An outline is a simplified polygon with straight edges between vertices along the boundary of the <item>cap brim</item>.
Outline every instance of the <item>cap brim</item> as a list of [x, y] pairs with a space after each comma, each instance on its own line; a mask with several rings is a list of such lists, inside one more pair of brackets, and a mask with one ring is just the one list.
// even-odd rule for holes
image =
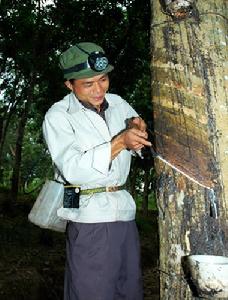
[[78, 72], [74, 72], [67, 74], [64, 75], [64, 79], [66, 80], [75, 79], [79, 79], [90, 78], [101, 74], [105, 74], [110, 72], [115, 68], [111, 65], [108, 65], [106, 69], [102, 71], [98, 72], [91, 69], [86, 69]]

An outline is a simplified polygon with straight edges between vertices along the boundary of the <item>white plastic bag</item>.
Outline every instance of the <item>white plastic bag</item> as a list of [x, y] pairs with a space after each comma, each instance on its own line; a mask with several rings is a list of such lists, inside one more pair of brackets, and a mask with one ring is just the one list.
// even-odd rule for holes
[[28, 216], [29, 221], [40, 227], [57, 231], [64, 232], [66, 228], [67, 221], [62, 219], [57, 216], [57, 210], [62, 206], [63, 202], [64, 188], [63, 184], [52, 180], [47, 180], [41, 190]]

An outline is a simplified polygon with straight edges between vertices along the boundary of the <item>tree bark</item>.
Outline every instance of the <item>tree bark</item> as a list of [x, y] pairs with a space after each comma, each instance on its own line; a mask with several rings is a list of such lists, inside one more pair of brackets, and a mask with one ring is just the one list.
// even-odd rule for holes
[[9, 105], [3, 109], [2, 110], [2, 115], [0, 118], [0, 164], [1, 166], [3, 151], [5, 143], [5, 140], [8, 128], [12, 117], [16, 110], [17, 106], [21, 99], [21, 95], [20, 94], [19, 99], [17, 94], [16, 93], [17, 89], [16, 88], [17, 82], [15, 82], [14, 86], [14, 90], [11, 97], [13, 98]]
[[142, 207], [143, 215], [145, 216], [149, 215], [148, 214], [149, 206], [148, 208], [149, 200], [149, 194], [150, 178], [150, 169], [148, 168], [147, 167], [144, 171], [144, 185], [143, 194]]
[[18, 125], [16, 140], [16, 145], [15, 154], [14, 165], [13, 169], [12, 180], [11, 191], [12, 201], [16, 201], [17, 199], [18, 190], [19, 184], [19, 178], [21, 161], [22, 153], [22, 147], [24, 135], [25, 128], [27, 120], [28, 110], [29, 103], [27, 101], [25, 104], [25, 108]]
[[13, 171], [12, 177], [11, 192], [11, 199], [12, 201], [16, 201], [18, 192], [20, 173], [20, 169], [22, 156], [22, 148], [25, 129], [31, 104], [32, 104], [34, 95], [34, 73], [32, 73], [30, 79], [27, 98], [24, 105], [24, 109], [20, 119], [19, 122], [17, 130], [16, 141], [15, 155]]
[[[157, 204], [159, 211], [160, 261], [160, 296], [161, 300], [172, 299], [193, 299], [194, 297], [185, 278], [182, 263], [186, 255], [193, 254], [228, 255], [227, 239], [228, 173], [228, 101], [226, 89], [228, 81], [225, 63], [227, 59], [227, 50], [225, 41], [227, 26], [227, 5], [225, 0], [194, 1], [189, 14], [180, 12], [175, 16], [164, 13], [165, 5], [161, 6], [161, 0], [151, 0], [152, 13], [151, 36], [152, 60], [152, 92], [156, 149], [165, 160], [156, 159], [155, 166], [158, 175], [157, 194]], [[214, 192], [217, 211], [212, 204], [212, 192]]]

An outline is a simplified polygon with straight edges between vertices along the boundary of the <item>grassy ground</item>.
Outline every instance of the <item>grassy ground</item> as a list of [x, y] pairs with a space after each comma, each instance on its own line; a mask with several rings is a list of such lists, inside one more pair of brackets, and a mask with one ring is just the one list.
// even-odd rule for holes
[[137, 214], [137, 223], [140, 235], [141, 243], [141, 255], [143, 276], [144, 288], [144, 300], [159, 300], [159, 284], [158, 263], [159, 251], [158, 236], [157, 219], [157, 215], [156, 211], [150, 211], [147, 217], [141, 216], [139, 212]]
[[[11, 208], [9, 210], [6, 204], [8, 200], [6, 193], [1, 193], [0, 196], [0, 285], [0, 300], [61, 300], [63, 292], [63, 283], [65, 255], [65, 238], [63, 234], [41, 229], [32, 224], [27, 221], [27, 216], [31, 206], [32, 199], [23, 199]], [[158, 278], [157, 269], [158, 253], [157, 230], [156, 213], [150, 212], [149, 217], [143, 217], [138, 211], [137, 218], [137, 222], [141, 239], [142, 264], [144, 281], [145, 300], [154, 300], [158, 299]]]

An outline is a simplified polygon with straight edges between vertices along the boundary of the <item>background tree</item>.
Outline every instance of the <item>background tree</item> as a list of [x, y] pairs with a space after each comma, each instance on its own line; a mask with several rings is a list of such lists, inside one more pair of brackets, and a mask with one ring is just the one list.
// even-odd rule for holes
[[159, 218], [161, 286], [160, 293], [161, 299], [194, 299], [185, 279], [182, 264], [183, 259], [190, 254], [228, 255], [227, 248], [228, 178], [227, 165], [228, 161], [227, 152], [228, 121], [227, 106], [227, 67], [224, 63], [227, 59], [226, 39], [227, 35], [227, 2], [223, 0], [215, 1], [157, 1], [151, 1], [153, 17], [151, 26], [152, 48], [152, 94], [154, 114], [154, 122], [157, 150], [166, 160], [174, 165], [184, 173], [181, 173], [160, 160], [156, 159], [156, 169], [158, 173], [157, 200], [159, 212]]
[[[62, 299], [65, 243], [63, 235], [41, 229], [28, 222], [27, 216], [36, 195], [44, 180], [52, 177], [52, 165], [43, 140], [41, 128], [44, 114], [53, 103], [60, 100], [68, 92], [64, 87], [62, 75], [58, 65], [59, 54], [73, 44], [80, 41], [94, 41], [104, 47], [115, 67], [112, 73], [110, 92], [118, 93], [133, 105], [144, 118], [151, 120], [150, 73], [149, 67], [150, 53], [149, 41], [150, 9], [149, 0], [103, 1], [54, 0], [52, 4], [46, 5], [50, 1], [40, 0], [0, 0], [0, 70], [1, 74], [0, 85], [0, 153], [1, 177], [0, 190], [1, 264], [2, 276], [0, 276], [1, 296], [5, 299]], [[156, 265], [157, 251], [156, 234], [156, 220], [151, 231], [151, 218], [147, 221], [138, 214], [137, 221], [144, 244], [142, 248], [143, 260], [148, 288], [148, 295], [157, 294], [157, 279], [149, 280], [153, 275], [151, 269]], [[152, 165], [146, 158], [141, 161], [137, 156], [133, 163], [134, 171], [129, 183], [136, 199], [145, 199], [144, 210], [147, 214], [147, 206], [148, 194], [152, 188], [148, 178], [152, 176]], [[149, 247], [152, 239], [154, 248]], [[11, 197], [8, 189], [12, 190]], [[137, 201], [141, 208], [141, 201]]]
[[[45, 153], [45, 144], [41, 150], [42, 136], [41, 127], [44, 114], [53, 103], [60, 100], [67, 92], [64, 88], [62, 75], [58, 65], [59, 54], [75, 43], [82, 41], [94, 41], [104, 47], [109, 54], [111, 62], [115, 65], [115, 70], [111, 76], [111, 86], [110, 91], [119, 93], [122, 97], [129, 101], [143, 117], [149, 120], [151, 115], [150, 100], [149, 41], [150, 5], [149, 0], [119, 1], [67, 1], [56, 0], [48, 6], [44, 0], [8, 1], [2, 0], [0, 8], [0, 25], [2, 29], [0, 36], [1, 40], [0, 47], [1, 84], [0, 123], [2, 124], [0, 132], [0, 147], [1, 181], [2, 185], [7, 187], [11, 186], [12, 199], [16, 200], [18, 190], [23, 192], [25, 184], [28, 190], [32, 190], [46, 178], [46, 162], [43, 158]], [[133, 173], [142, 180], [144, 171], [139, 163], [133, 165], [138, 169]], [[30, 158], [34, 166], [41, 162], [42, 168], [36, 168], [36, 172], [32, 172]], [[36, 127], [36, 135], [31, 135]], [[147, 185], [141, 185], [140, 191]], [[141, 171], [142, 176], [138, 176]]]

